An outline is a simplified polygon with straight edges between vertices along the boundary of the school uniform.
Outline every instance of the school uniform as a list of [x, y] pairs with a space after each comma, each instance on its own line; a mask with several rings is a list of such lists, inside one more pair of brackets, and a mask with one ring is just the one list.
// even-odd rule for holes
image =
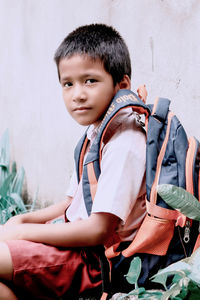
[[[105, 247], [108, 247], [120, 239], [122, 241], [131, 241], [135, 235], [146, 213], [144, 194], [145, 194], [145, 152], [146, 144], [145, 135], [140, 125], [137, 121], [136, 114], [129, 108], [121, 111], [117, 117], [112, 121], [104, 138], [102, 150], [101, 173], [99, 179], [96, 193], [92, 207], [92, 213], [108, 213], [113, 214], [121, 220], [115, 234], [112, 234], [106, 242]], [[62, 295], [69, 299], [75, 299], [76, 295], [87, 293], [91, 294], [100, 288], [102, 283], [101, 277], [101, 273], [98, 256], [95, 252], [95, 247], [79, 248], [59, 248], [43, 244], [20, 240], [6, 241], [11, 253], [14, 268], [13, 279], [14, 286], [30, 295], [28, 299], [59, 299]], [[78, 184], [75, 173], [73, 173], [67, 195], [73, 197], [72, 203], [66, 212], [65, 219], [71, 222], [88, 217], [83, 197], [82, 188], [82, 180]], [[94, 140], [98, 129], [91, 125], [87, 132], [87, 136], [90, 141], [90, 146]]]

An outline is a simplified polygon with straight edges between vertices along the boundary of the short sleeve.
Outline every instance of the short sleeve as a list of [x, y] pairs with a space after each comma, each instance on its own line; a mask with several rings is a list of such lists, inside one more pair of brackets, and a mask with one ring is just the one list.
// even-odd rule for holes
[[129, 125], [125, 127], [121, 126], [118, 130], [104, 147], [102, 155], [101, 170], [101, 174], [98, 181], [97, 191], [95, 197], [92, 209], [92, 213], [103, 212], [111, 213], [119, 217], [125, 223], [129, 215], [138, 198], [142, 192], [142, 186], [144, 185], [145, 163], [146, 159], [145, 158], [146, 141], [145, 136], [140, 127], [135, 124], [132, 129], [133, 124]]
[[74, 197], [75, 194], [78, 186], [76, 173], [75, 168], [72, 174], [72, 177], [71, 177], [69, 186], [66, 193], [66, 196], [73, 197]]

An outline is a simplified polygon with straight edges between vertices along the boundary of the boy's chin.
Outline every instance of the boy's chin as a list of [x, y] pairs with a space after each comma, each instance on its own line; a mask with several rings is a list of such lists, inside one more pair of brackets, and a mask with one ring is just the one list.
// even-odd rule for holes
[[82, 121], [78, 121], [76, 120], [77, 123], [82, 126], [89, 126], [93, 124], [93, 122]]
[[75, 120], [79, 125], [84, 126], [90, 126], [91, 125], [98, 126], [101, 121], [102, 120], [93, 120], [89, 121], [83, 120]]

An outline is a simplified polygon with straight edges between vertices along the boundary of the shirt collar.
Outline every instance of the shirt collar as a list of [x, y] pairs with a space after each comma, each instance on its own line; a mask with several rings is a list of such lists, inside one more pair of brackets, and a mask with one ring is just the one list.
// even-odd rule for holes
[[88, 140], [92, 141], [90, 142], [94, 141], [94, 140], [96, 137], [98, 129], [98, 126], [93, 126], [95, 125], [91, 124], [88, 129], [87, 132], [87, 136]]

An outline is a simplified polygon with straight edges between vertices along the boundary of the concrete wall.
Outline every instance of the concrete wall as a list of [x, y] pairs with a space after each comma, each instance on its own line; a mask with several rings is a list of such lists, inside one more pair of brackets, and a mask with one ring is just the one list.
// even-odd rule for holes
[[133, 73], [132, 86], [134, 91], [140, 83], [145, 83], [149, 92], [148, 102], [152, 102], [156, 95], [172, 98], [172, 108], [184, 124], [187, 132], [200, 138], [199, 128], [200, 124], [200, 87], [199, 83], [200, 67], [200, 45], [199, 41], [200, 21], [200, 1], [194, 0], [72, 0], [0, 0], [0, 34], [1, 38], [0, 61], [0, 134], [9, 127], [12, 153], [12, 159], [16, 160], [18, 167], [24, 166], [26, 173], [26, 186], [30, 199], [39, 187], [39, 199], [42, 205], [63, 199], [73, 168], [73, 149], [83, 129], [79, 126], [68, 116], [62, 100], [61, 90], [57, 79], [56, 68], [52, 58], [58, 45], [69, 32], [78, 26], [95, 22], [101, 22], [110, 24], [117, 28], [125, 39], [129, 47], [133, 65]]

